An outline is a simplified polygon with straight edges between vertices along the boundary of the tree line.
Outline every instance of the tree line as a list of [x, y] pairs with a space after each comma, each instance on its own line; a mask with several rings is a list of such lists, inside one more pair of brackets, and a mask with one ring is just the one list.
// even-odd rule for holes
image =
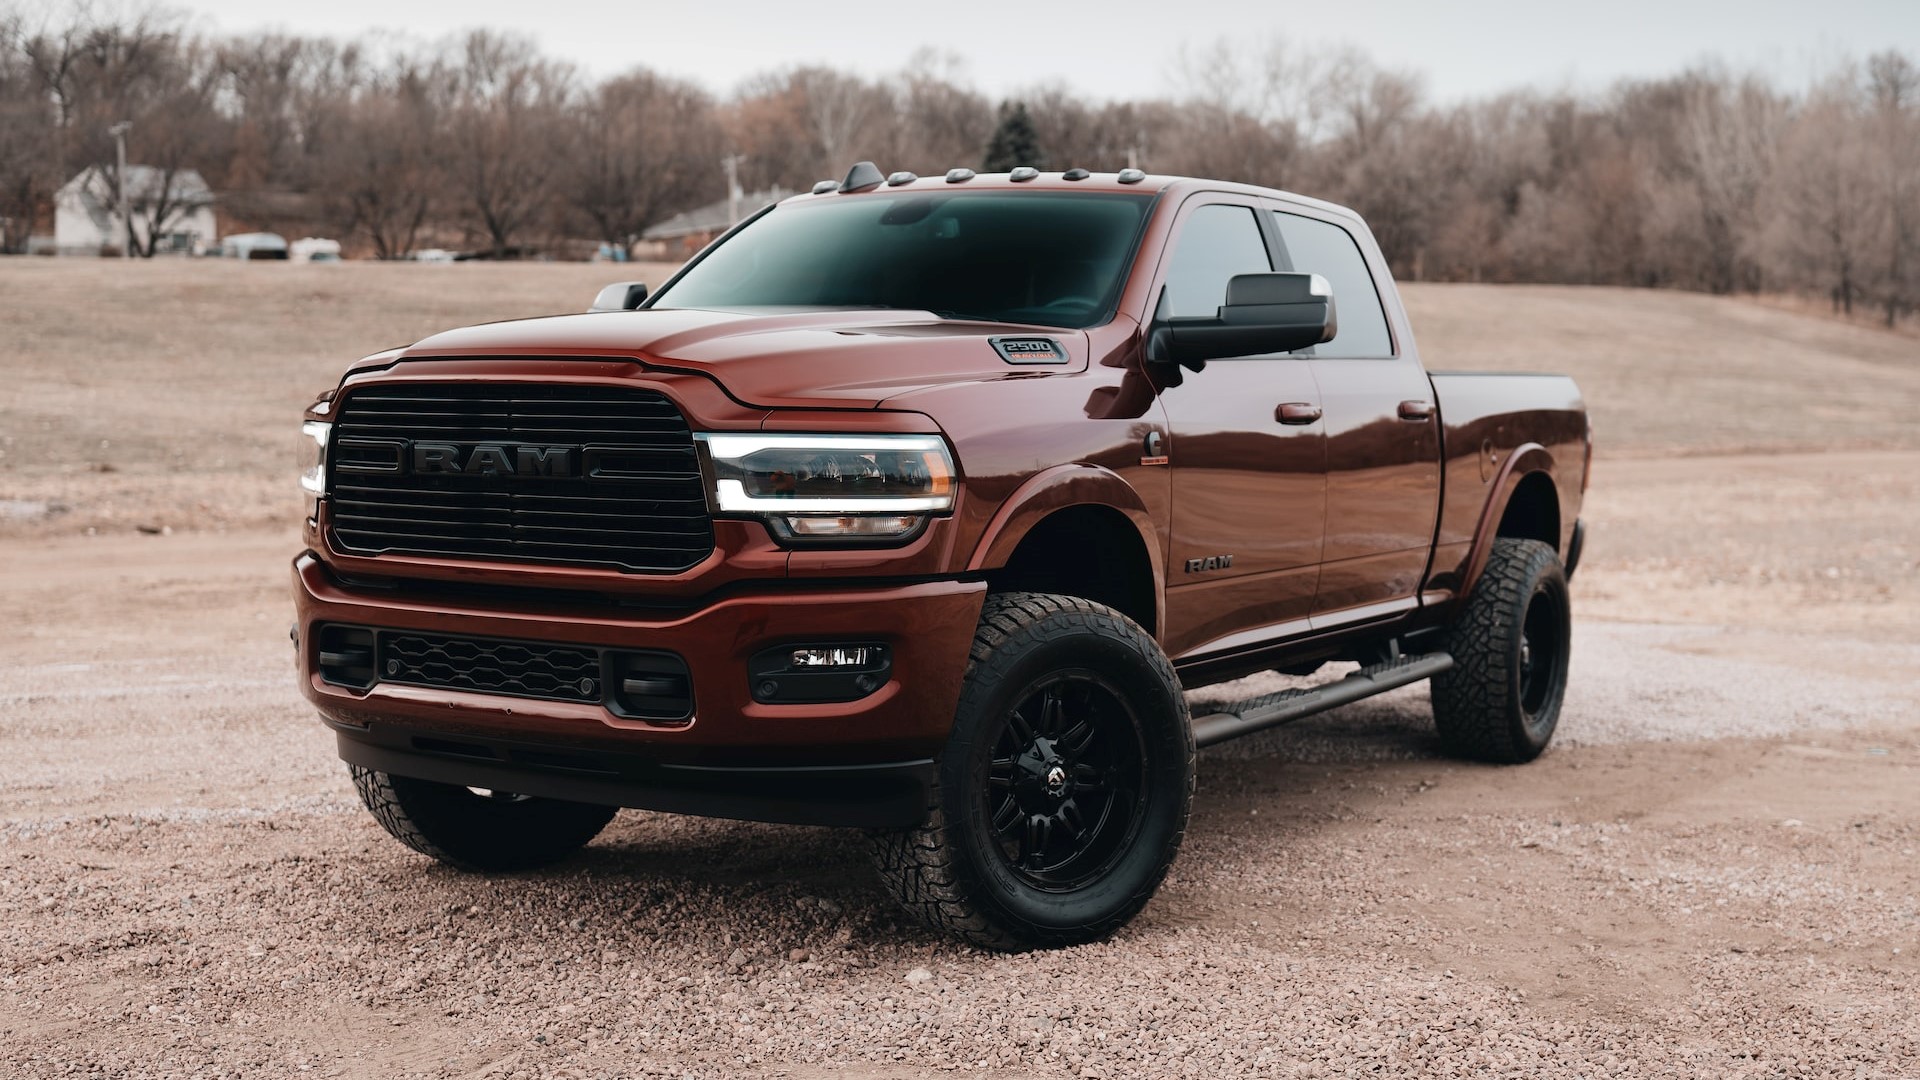
[[1801, 87], [1707, 63], [1668, 77], [1622, 81], [1603, 93], [1521, 91], [1455, 104], [1431, 100], [1417, 75], [1380, 66], [1360, 51], [1224, 44], [1180, 55], [1167, 94], [1132, 101], [1092, 102], [1063, 85], [1043, 86], [1016, 102], [992, 100], [971, 86], [956, 61], [923, 51], [892, 76], [873, 78], [811, 65], [766, 72], [723, 94], [645, 68], [596, 80], [515, 35], [478, 30], [436, 43], [258, 34], [210, 37], [168, 10], [70, 9], [56, 19], [0, 6], [0, 217], [9, 247], [49, 220], [54, 192], [84, 167], [114, 168], [113, 123], [129, 120], [128, 159], [171, 176], [191, 168], [208, 180], [228, 218], [279, 231], [326, 231], [379, 258], [400, 258], [428, 244], [468, 247], [507, 257], [586, 241], [624, 249], [671, 214], [727, 197], [721, 160], [733, 157], [743, 188], [800, 190], [862, 158], [930, 175], [954, 166], [1127, 167], [1245, 181], [1343, 202], [1366, 216], [1398, 274], [1412, 280], [1581, 283], [1803, 293], [1895, 323], [1920, 305], [1920, 66], [1897, 50], [1837, 63]]

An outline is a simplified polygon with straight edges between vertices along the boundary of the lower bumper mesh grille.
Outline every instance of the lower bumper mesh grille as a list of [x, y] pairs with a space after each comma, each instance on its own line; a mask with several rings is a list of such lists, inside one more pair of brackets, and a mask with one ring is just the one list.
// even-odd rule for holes
[[690, 722], [694, 706], [691, 672], [682, 656], [657, 649], [612, 649], [525, 640], [445, 635], [322, 622], [314, 626], [316, 672], [324, 682], [362, 692], [386, 683], [600, 705], [618, 716], [665, 724]]
[[380, 677], [388, 682], [576, 702], [601, 701], [601, 666], [598, 651], [548, 644], [386, 632], [380, 635]]

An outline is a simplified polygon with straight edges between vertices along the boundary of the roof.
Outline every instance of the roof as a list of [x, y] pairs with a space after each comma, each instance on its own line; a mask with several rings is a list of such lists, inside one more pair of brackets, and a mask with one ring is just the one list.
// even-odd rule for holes
[[1169, 195], [1177, 198], [1200, 191], [1217, 192], [1277, 200], [1309, 206], [1346, 218], [1364, 227], [1361, 217], [1350, 208], [1288, 191], [1229, 181], [1219, 181], [1174, 175], [1147, 174], [1129, 183], [1121, 183], [1118, 172], [1092, 173], [1080, 180], [1069, 180], [1060, 172], [1041, 173], [1028, 180], [1014, 181], [1008, 173], [977, 174], [956, 182], [949, 182], [941, 175], [915, 179], [902, 184], [884, 183], [845, 194], [833, 188], [821, 193], [802, 193], [782, 200], [782, 205], [800, 205], [816, 201], [874, 193], [985, 190], [1016, 191], [1090, 191], [1109, 194]]
[[[163, 188], [165, 170], [147, 165], [127, 165], [125, 172], [126, 195], [133, 202], [150, 203], [156, 201]], [[166, 188], [170, 201], [179, 204], [209, 204], [213, 202], [212, 192], [202, 176], [194, 169], [182, 169], [174, 172]], [[83, 170], [60, 189], [60, 196], [80, 196], [101, 200], [112, 199], [115, 193], [110, 172], [96, 165]]]
[[670, 240], [698, 234], [723, 232], [737, 223], [729, 211], [735, 207], [745, 215], [767, 204], [780, 201], [792, 193], [786, 189], [775, 187], [761, 191], [743, 194], [737, 201], [723, 200], [675, 215], [644, 231], [641, 238], [648, 240]]

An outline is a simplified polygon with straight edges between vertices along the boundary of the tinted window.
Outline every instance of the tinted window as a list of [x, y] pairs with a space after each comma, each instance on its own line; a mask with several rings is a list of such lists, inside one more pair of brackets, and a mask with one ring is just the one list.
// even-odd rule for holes
[[1186, 218], [1176, 242], [1166, 281], [1162, 314], [1173, 317], [1215, 316], [1223, 303], [1229, 278], [1240, 274], [1272, 272], [1273, 268], [1253, 209], [1217, 203], [1200, 206]]
[[651, 306], [666, 308], [869, 308], [927, 310], [943, 316], [1077, 328], [1107, 321], [1151, 200], [1148, 196], [1062, 193], [915, 193], [846, 195], [780, 208], [757, 219], [693, 266]]
[[1391, 357], [1392, 345], [1380, 299], [1362, 255], [1353, 237], [1340, 227], [1327, 222], [1291, 214], [1275, 212], [1292, 271], [1317, 273], [1326, 278], [1332, 287], [1339, 332], [1333, 340], [1315, 348], [1315, 355], [1346, 357]]

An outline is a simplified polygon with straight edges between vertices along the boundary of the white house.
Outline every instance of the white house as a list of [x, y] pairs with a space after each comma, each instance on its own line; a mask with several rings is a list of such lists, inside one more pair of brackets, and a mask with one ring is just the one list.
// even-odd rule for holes
[[[212, 193], [198, 172], [181, 169], [163, 189], [163, 171], [151, 166], [131, 165], [126, 168], [126, 191], [135, 235], [145, 244], [150, 224], [158, 225], [157, 252], [199, 253], [214, 242], [216, 235]], [[123, 248], [125, 234], [120, 224], [116, 193], [110, 171], [90, 165], [57, 192], [55, 211], [55, 244], [64, 254], [98, 254], [103, 247]], [[151, 220], [165, 190], [168, 212], [157, 224]]]

